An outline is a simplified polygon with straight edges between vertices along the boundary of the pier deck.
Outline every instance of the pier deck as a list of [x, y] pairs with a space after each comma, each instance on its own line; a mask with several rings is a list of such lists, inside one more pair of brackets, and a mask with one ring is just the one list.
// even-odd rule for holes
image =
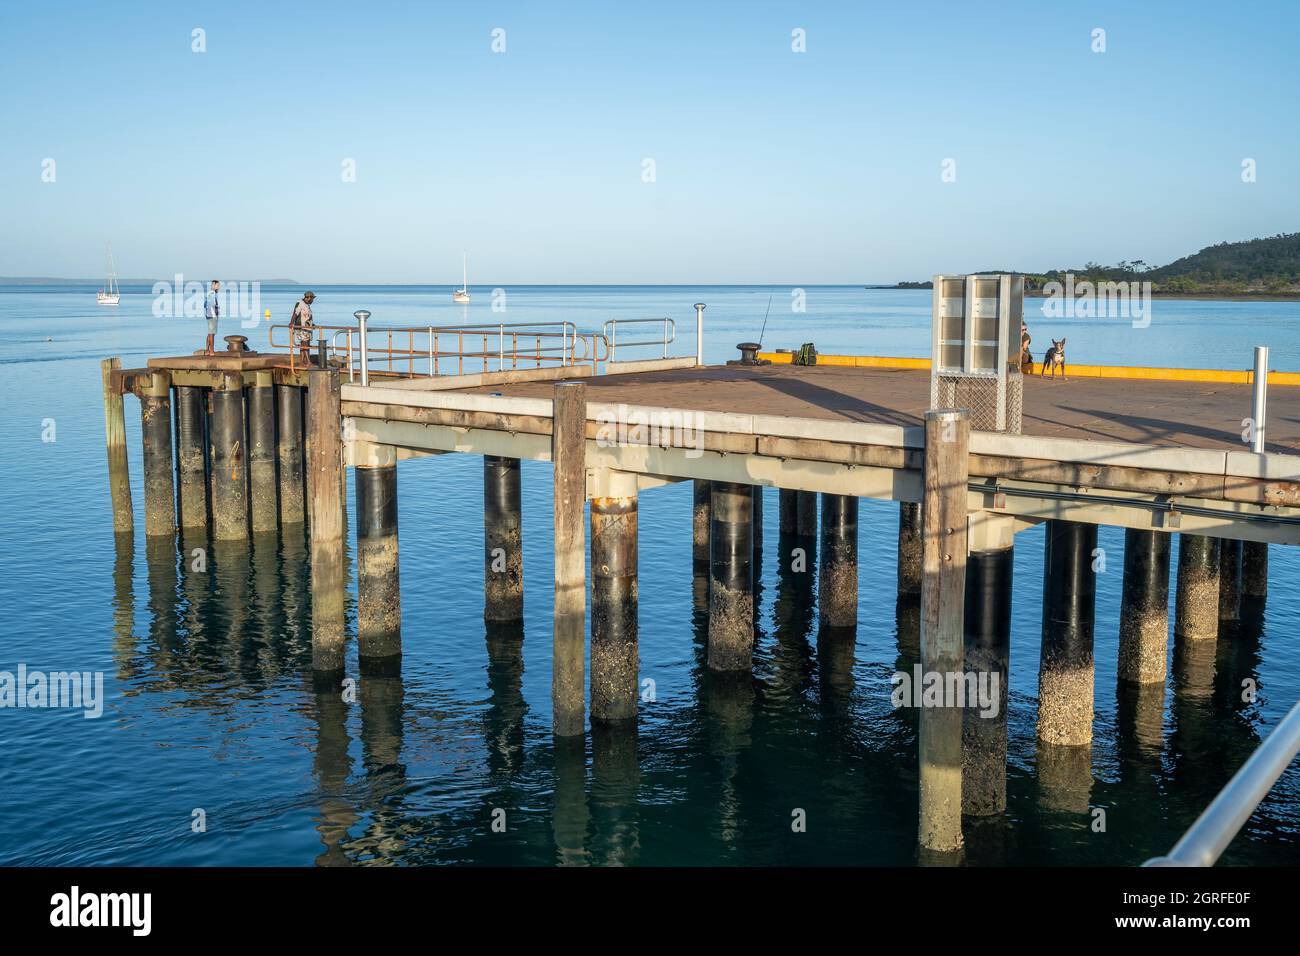
[[[584, 378], [590, 401], [737, 413], [773, 415], [918, 427], [929, 404], [929, 372], [924, 370], [773, 365], [756, 367], [714, 366]], [[1251, 386], [1236, 384], [1080, 378], [1065, 381], [1025, 377], [1023, 431], [1025, 435], [1171, 446], [1244, 450], [1241, 420], [1251, 414]], [[1300, 387], [1279, 387], [1269, 390], [1268, 451], [1300, 453]], [[464, 389], [469, 393], [550, 399], [554, 383], [539, 381]]]

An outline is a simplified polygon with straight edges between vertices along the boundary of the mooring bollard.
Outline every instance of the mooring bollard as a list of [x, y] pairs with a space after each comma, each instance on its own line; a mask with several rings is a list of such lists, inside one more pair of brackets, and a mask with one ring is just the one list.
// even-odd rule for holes
[[248, 392], [247, 406], [249, 449], [248, 456], [252, 530], [255, 534], [275, 531], [278, 527], [278, 493], [276, 467], [277, 450], [275, 432], [275, 390], [271, 371], [257, 371]]
[[637, 570], [638, 520], [637, 479], [635, 473], [607, 472], [598, 477], [601, 487], [594, 489], [591, 505], [591, 558], [592, 580], [591, 635], [591, 716], [593, 722], [634, 721], [637, 715], [638, 669], [638, 593]]
[[312, 663], [314, 671], [330, 674], [342, 672], [344, 655], [344, 570], [342, 481], [341, 384], [336, 373], [323, 369], [309, 372], [307, 400], [308, 456], [307, 482], [311, 549]]
[[393, 446], [357, 442], [355, 466], [357, 530], [358, 656], [363, 667], [373, 672], [392, 673], [398, 669], [401, 655], [401, 621], [397, 497], [396, 451]]
[[101, 369], [110, 495], [112, 503], [115, 534], [130, 534], [133, 529], [133, 504], [130, 490], [125, 428], [123, 397], [113, 374], [121, 369], [121, 358], [115, 357], [101, 360]]
[[583, 735], [585, 727], [585, 542], [584, 525], [586, 466], [586, 407], [585, 384], [578, 382], [560, 382], [555, 385], [553, 395], [552, 440], [555, 583], [553, 637], [553, 734], [559, 738]]
[[1047, 522], [1044, 562], [1044, 589], [1039, 684], [1038, 738], [1052, 745], [1081, 746], [1091, 743], [1094, 702], [1094, 672], [1093, 649], [1096, 579], [1092, 564], [1097, 541], [1097, 525], [1053, 519]]
[[1118, 680], [1132, 683], [1163, 683], [1166, 677], [1168, 649], [1168, 593], [1170, 562], [1170, 538], [1166, 532], [1126, 529], [1123, 574], [1123, 586], [1119, 630]]
[[[960, 674], [964, 666], [964, 610], [968, 537], [967, 495], [970, 424], [966, 410], [930, 410], [925, 417], [923, 520], [926, 533], [923, 544], [923, 582], [921, 606], [921, 665], [925, 673]], [[918, 735], [919, 773], [918, 790], [919, 808], [918, 841], [924, 851], [951, 852], [963, 846], [961, 823], [962, 789], [962, 735], [963, 709], [957, 701], [945, 700], [939, 705], [920, 708]]]
[[247, 487], [244, 400], [242, 376], [239, 372], [223, 372], [212, 390], [212, 417], [210, 458], [212, 466], [212, 502], [214, 538], [218, 540], [245, 540], [248, 535]]
[[176, 528], [175, 513], [175, 490], [173, 474], [171, 387], [170, 374], [164, 371], [153, 371], [146, 382], [140, 385], [138, 391], [141, 408], [141, 427], [143, 450], [145, 521], [146, 536], [155, 537], [174, 534]]
[[746, 671], [751, 669], [754, 626], [752, 566], [753, 562], [752, 486], [730, 482], [712, 482], [710, 508], [710, 570], [707, 662], [710, 669], [717, 671]]
[[819, 618], [822, 629], [843, 629], [856, 627], [858, 606], [858, 519], [859, 503], [857, 497], [824, 493], [821, 497], [822, 504], [819, 569]]
[[519, 459], [484, 455], [484, 619], [489, 622], [504, 623], [523, 621], [523, 586], [521, 508], [521, 476]]
[[180, 524], [185, 531], [207, 532], [208, 524], [208, 489], [205, 430], [206, 418], [206, 395], [204, 389], [194, 386], [177, 386], [175, 390], [177, 427], [177, 482], [179, 486]]
[[1175, 613], [1175, 637], [1194, 641], [1217, 638], [1219, 625], [1219, 586], [1221, 551], [1220, 540], [1208, 535], [1180, 534]]

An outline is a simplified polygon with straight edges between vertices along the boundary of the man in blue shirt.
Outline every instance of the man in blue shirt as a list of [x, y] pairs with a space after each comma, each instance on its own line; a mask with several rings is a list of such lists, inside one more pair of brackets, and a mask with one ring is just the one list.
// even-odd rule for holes
[[215, 339], [220, 311], [218, 291], [220, 287], [219, 281], [213, 279], [205, 299], [204, 313], [207, 320], [207, 334], [205, 354], [210, 356], [215, 354]]

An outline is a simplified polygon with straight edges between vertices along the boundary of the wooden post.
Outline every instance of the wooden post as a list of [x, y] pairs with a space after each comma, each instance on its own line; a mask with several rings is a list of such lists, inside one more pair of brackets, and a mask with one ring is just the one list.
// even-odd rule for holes
[[484, 620], [496, 623], [510, 623], [523, 621], [523, 589], [520, 461], [516, 458], [485, 456], [483, 461], [484, 499]]
[[124, 406], [122, 394], [114, 379], [113, 373], [121, 368], [121, 358], [114, 357], [101, 360], [101, 368], [110, 492], [113, 510], [115, 534], [130, 534], [133, 530], [133, 506], [130, 489], [124, 417]]
[[312, 611], [312, 667], [317, 672], [342, 672], [344, 651], [344, 586], [343, 511], [340, 474], [343, 470], [341, 423], [341, 384], [337, 373], [319, 369], [308, 375], [308, 499], [310, 514]]
[[[923, 524], [923, 555], [921, 663], [924, 673], [959, 674], [963, 671], [964, 599], [967, 557], [967, 519], [969, 422], [967, 410], [929, 410], [925, 417]], [[944, 700], [942, 706], [921, 708], [919, 719], [919, 844], [928, 851], [954, 851], [962, 848], [961, 811], [962, 802], [961, 753], [963, 711], [956, 701]]]
[[248, 459], [252, 530], [255, 534], [273, 532], [278, 529], [278, 492], [276, 468], [277, 451], [275, 433], [275, 389], [270, 370], [256, 372], [248, 394], [247, 410], [249, 449]]
[[212, 502], [214, 539], [219, 540], [242, 540], [248, 537], [247, 480], [247, 455], [242, 374], [238, 372], [224, 372], [212, 392], [211, 462], [213, 477]]
[[371, 674], [394, 673], [400, 669], [401, 647], [401, 604], [400, 600], [396, 454], [394, 446], [357, 443], [355, 462], [357, 531], [358, 655], [363, 668]]
[[302, 396], [300, 387], [285, 384], [276, 386], [277, 400], [280, 522], [285, 526], [302, 524], [305, 516], [304, 493], [304, 459], [303, 436]]
[[141, 383], [138, 391], [141, 408], [141, 428], [143, 452], [145, 519], [146, 537], [173, 535], [176, 529], [172, 437], [171, 386], [170, 373], [158, 370], [152, 373], [147, 384]]
[[584, 516], [586, 496], [586, 407], [585, 384], [578, 382], [559, 382], [554, 387], [551, 455], [553, 466], [554, 557], [555, 577], [553, 643], [553, 731], [556, 737], [569, 737], [583, 735], [585, 722], [585, 547]]
[[600, 475], [601, 487], [593, 490], [591, 504], [591, 559], [592, 577], [591, 640], [591, 715], [593, 723], [635, 721], [637, 713], [638, 671], [638, 592], [637, 573], [638, 503], [636, 474], [621, 472], [606, 472]]
[[177, 419], [177, 481], [179, 486], [180, 524], [183, 529], [205, 534], [208, 527], [208, 487], [205, 428], [206, 420], [206, 395], [202, 388], [194, 386], [177, 386], [176, 391]]

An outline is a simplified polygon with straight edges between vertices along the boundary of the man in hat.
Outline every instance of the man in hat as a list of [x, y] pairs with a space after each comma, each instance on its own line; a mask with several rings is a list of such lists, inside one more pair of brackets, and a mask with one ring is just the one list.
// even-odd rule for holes
[[220, 311], [219, 295], [220, 283], [216, 280], [211, 280], [210, 289], [205, 297], [204, 308], [204, 314], [207, 321], [207, 334], [204, 355], [211, 356], [215, 354], [215, 341]]
[[312, 331], [314, 327], [311, 306], [315, 298], [314, 292], [308, 291], [294, 306], [290, 321], [290, 332], [293, 346], [300, 349], [304, 366], [311, 365], [310, 349], [312, 338]]

